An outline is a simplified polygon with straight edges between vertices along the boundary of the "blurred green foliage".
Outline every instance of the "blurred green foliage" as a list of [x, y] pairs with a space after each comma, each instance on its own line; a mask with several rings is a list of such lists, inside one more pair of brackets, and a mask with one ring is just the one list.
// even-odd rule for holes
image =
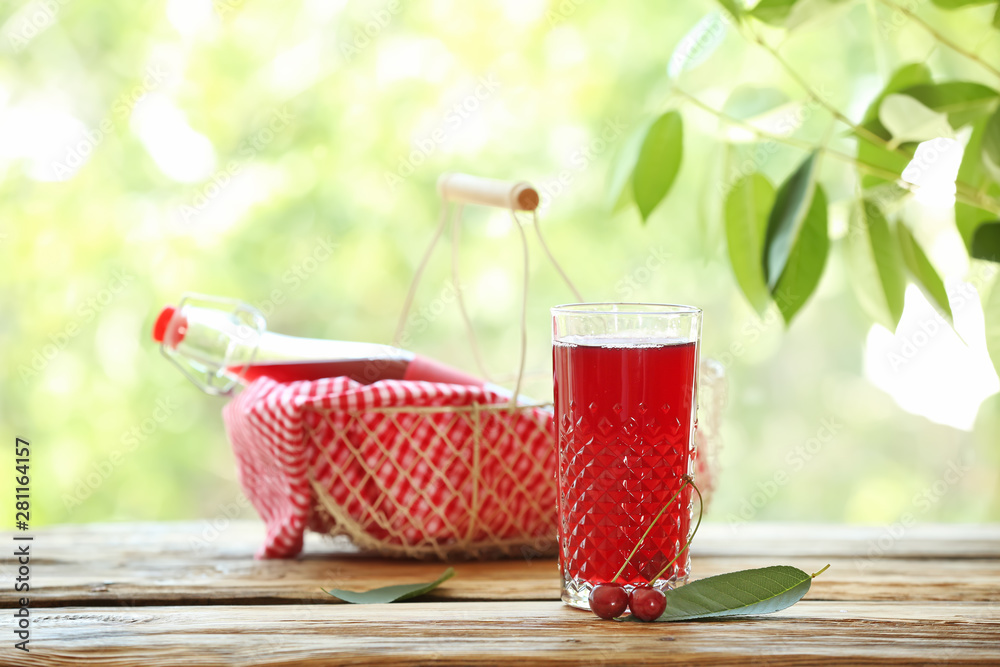
[[[742, 297], [729, 266], [721, 217], [722, 156], [711, 140], [720, 130], [712, 117], [685, 116], [684, 164], [668, 196], [643, 226], [635, 209], [607, 207], [609, 165], [634, 131], [663, 110], [664, 72], [674, 47], [714, 3], [589, 2], [584, 0], [267, 1], [215, 0], [33, 2], [0, 9], [0, 351], [0, 412], [7, 436], [31, 439], [33, 523], [219, 517], [240, 493], [219, 413], [224, 401], [201, 394], [161, 357], [148, 332], [160, 307], [189, 290], [244, 299], [265, 311], [271, 329], [296, 335], [389, 342], [413, 271], [438, 219], [437, 176], [446, 170], [533, 181], [543, 191], [546, 239], [586, 299], [694, 303], [705, 308], [704, 353], [725, 363], [732, 388], [723, 433], [722, 473], [710, 520], [774, 519], [893, 522], [909, 511], [922, 520], [1000, 520], [997, 395], [987, 400], [972, 431], [941, 425], [905, 410], [864, 375], [864, 342], [871, 324], [850, 293], [843, 261], [830, 262], [816, 293], [787, 332], [773, 309], [758, 315]], [[780, 47], [786, 58], [857, 121], [898, 65], [919, 61], [951, 76], [998, 85], [983, 71], [880, 6], [847, 2], [791, 35]], [[519, 247], [508, 214], [469, 207], [460, 243], [463, 277], [487, 364], [497, 378], [512, 380], [518, 346]], [[728, 33], [711, 56], [685, 75], [688, 90], [720, 107], [736, 83], [770, 85], [801, 101], [801, 90], [765, 55]], [[527, 394], [551, 396], [548, 307], [573, 298], [533, 245]], [[460, 315], [452, 306], [411, 331], [410, 348], [474, 369]], [[948, 12], [921, 5], [919, 12], [993, 62], [1000, 62], [1000, 38], [988, 30], [991, 6]], [[843, 253], [846, 216], [836, 207], [854, 196], [851, 175], [819, 166], [831, 205], [831, 259]], [[434, 256], [417, 299], [418, 314], [449, 288], [448, 243]], [[782, 145], [758, 164], [773, 183], [782, 182], [805, 156]], [[918, 500], [956, 460], [969, 470], [924, 508]], [[830, 123], [814, 113], [795, 132], [819, 142]], [[0, 497], [9, 497], [12, 474], [0, 476]], [[966, 265], [943, 270], [954, 281], [966, 277]], [[836, 424], [829, 442], [816, 440], [823, 425]], [[920, 354], [904, 369], [919, 378]], [[970, 282], [985, 296], [989, 277]], [[330, 259], [318, 261], [325, 243], [334, 246]]]

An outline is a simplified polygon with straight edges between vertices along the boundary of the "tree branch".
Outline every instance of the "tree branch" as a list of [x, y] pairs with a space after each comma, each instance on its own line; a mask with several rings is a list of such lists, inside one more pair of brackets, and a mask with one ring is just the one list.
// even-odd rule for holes
[[1000, 70], [984, 60], [975, 53], [966, 49], [945, 36], [910, 9], [898, 4], [892, 0], [877, 0], [882, 4], [900, 12], [912, 20], [919, 25], [931, 35], [940, 43], [970, 60], [976, 63], [996, 76], [1000, 79]]
[[[676, 94], [700, 109], [727, 124], [747, 130], [760, 139], [765, 139], [793, 147], [808, 152], [819, 150], [846, 163], [852, 164], [859, 170], [895, 183], [908, 190], [915, 191], [916, 186], [901, 179], [900, 174], [860, 160], [856, 156], [824, 146], [817, 146], [805, 141], [775, 134], [760, 129], [747, 122], [729, 115], [708, 105], [693, 95], [675, 85], [672, 90]], [[956, 200], [1000, 215], [1000, 203], [964, 183], [956, 182]]]
[[[825, 108], [835, 119], [849, 127], [858, 137], [862, 137], [875, 144], [883, 147], [908, 159], [913, 157], [891, 142], [852, 121], [814, 89], [806, 79], [800, 75], [776, 49], [765, 41], [752, 27], [748, 26], [749, 39], [768, 51], [811, 99]], [[956, 182], [956, 198], [970, 205], [995, 213], [1000, 213], [1000, 202], [973, 188], [967, 184]], [[851, 159], [861, 168], [869, 170], [873, 175], [878, 175], [870, 170], [879, 168], [862, 162], [852, 157]], [[892, 2], [892, 0], [879, 0], [883, 2]], [[899, 174], [892, 177], [899, 180]], [[841, 157], [831, 152], [835, 157]]]

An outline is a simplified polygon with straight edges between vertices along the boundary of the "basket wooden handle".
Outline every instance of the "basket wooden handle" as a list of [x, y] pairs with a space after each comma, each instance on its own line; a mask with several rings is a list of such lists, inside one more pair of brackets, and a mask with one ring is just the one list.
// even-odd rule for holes
[[540, 199], [538, 192], [530, 183], [523, 181], [508, 181], [479, 177], [461, 173], [445, 173], [438, 179], [438, 190], [441, 197], [446, 200], [458, 201], [515, 210], [530, 211], [537, 209]]

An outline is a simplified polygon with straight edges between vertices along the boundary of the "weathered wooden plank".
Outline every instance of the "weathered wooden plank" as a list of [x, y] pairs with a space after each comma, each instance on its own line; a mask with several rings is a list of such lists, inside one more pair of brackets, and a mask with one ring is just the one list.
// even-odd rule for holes
[[[358, 554], [348, 545], [311, 536], [304, 557], [289, 561], [255, 561], [251, 557], [260, 537], [260, 525], [253, 522], [238, 522], [205, 541], [191, 541], [203, 527], [199, 524], [103, 524], [52, 528], [35, 534], [32, 565], [32, 604], [36, 606], [103, 605], [335, 603], [320, 587], [364, 588], [434, 579], [444, 567], [440, 563], [374, 559]], [[693, 561], [694, 578], [783, 562], [813, 572], [829, 561], [833, 567], [814, 583], [811, 599], [848, 600], [951, 600], [984, 601], [1000, 599], [1000, 541], [992, 542], [992, 557], [954, 559], [915, 554], [931, 552], [928, 538], [918, 533], [904, 549], [872, 557], [801, 555], [791, 548], [795, 541], [770, 526], [759, 526], [746, 537], [723, 539], [718, 533], [729, 526], [715, 526], [707, 531]], [[430, 599], [479, 600], [554, 600], [559, 597], [555, 560], [528, 558], [502, 561], [457, 563], [458, 576]], [[838, 535], [849, 545], [866, 538], [870, 531], [839, 527], [824, 528], [821, 543], [832, 553], [860, 553], [841, 547]], [[974, 553], [988, 554], [990, 530], [963, 527], [946, 535]], [[764, 538], [752, 536], [774, 534], [780, 546], [777, 554], [745, 555], [763, 551]], [[9, 588], [0, 589], [0, 606], [13, 607], [18, 596]], [[800, 550], [817, 551], [812, 540]], [[0, 576], [9, 580], [6, 570]]]
[[[432, 580], [442, 571], [443, 565], [379, 560], [340, 559], [300, 562], [212, 561], [153, 559], [123, 563], [45, 564], [35, 566], [32, 601], [35, 606], [188, 604], [335, 603], [321, 588], [365, 589], [379, 586]], [[860, 572], [854, 560], [830, 559], [831, 568], [813, 584], [813, 599], [840, 600], [943, 600], [988, 601], [1000, 598], [1000, 561], [884, 560]], [[455, 566], [458, 574], [448, 587], [435, 592], [430, 599], [475, 600], [557, 600], [559, 595], [557, 569], [554, 559], [489, 563], [460, 563]], [[819, 558], [694, 558], [694, 578], [781, 563], [816, 572], [823, 564]], [[11, 590], [0, 592], [0, 605], [12, 607], [16, 598]]]
[[905, 558], [924, 558], [971, 559], [1000, 557], [1000, 523], [982, 524], [919, 524], [904, 526], [899, 523], [886, 526], [862, 526], [838, 524], [756, 523], [717, 523], [704, 525], [693, 545], [693, 553], [705, 555], [738, 555], [840, 557], [856, 559]]
[[31, 653], [14, 655], [7, 645], [0, 656], [23, 665], [123, 667], [130, 665], [318, 665], [333, 662], [370, 665], [427, 663], [432, 660], [445, 664], [528, 662], [619, 664], [732, 664], [809, 665], [824, 662], [863, 664], [996, 664], [1000, 661], [1000, 607], [993, 603], [945, 603], [805, 602], [769, 617], [669, 624], [622, 624], [600, 620], [555, 602], [492, 602], [412, 603], [363, 608], [349, 605], [283, 605], [196, 607], [153, 607], [122, 609], [69, 608], [35, 611]]
[[[705, 522], [692, 548], [695, 555], [718, 556], [807, 556], [858, 558], [1000, 558], [1000, 524], [919, 524], [904, 528], [900, 526], [860, 526], [837, 524], [758, 523], [730, 524]], [[120, 547], [130, 553], [181, 553], [224, 558], [252, 554], [263, 541], [264, 525], [258, 521], [221, 519], [216, 521], [71, 524], [47, 527], [34, 531], [37, 541], [43, 542], [51, 551], [72, 554], [76, 560], [103, 559]], [[321, 558], [330, 554], [356, 551], [345, 541], [308, 533], [303, 558]], [[12, 533], [3, 531], [1, 540], [9, 541]], [[535, 552], [526, 548], [525, 555], [529, 557]]]

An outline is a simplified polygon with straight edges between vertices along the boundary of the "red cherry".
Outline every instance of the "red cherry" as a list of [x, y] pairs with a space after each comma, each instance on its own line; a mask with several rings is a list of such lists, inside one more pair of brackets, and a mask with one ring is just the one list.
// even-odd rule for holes
[[663, 593], [655, 589], [643, 586], [635, 588], [631, 593], [628, 600], [629, 608], [634, 616], [643, 621], [654, 621], [662, 615], [666, 607], [666, 598]]
[[589, 602], [591, 610], [602, 619], [614, 619], [624, 613], [628, 605], [629, 597], [623, 586], [616, 584], [600, 584], [592, 589], [589, 596]]

